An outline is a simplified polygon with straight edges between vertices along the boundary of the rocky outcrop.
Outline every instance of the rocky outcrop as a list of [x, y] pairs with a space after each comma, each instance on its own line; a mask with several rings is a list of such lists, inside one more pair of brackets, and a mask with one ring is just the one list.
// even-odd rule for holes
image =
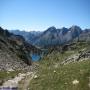
[[85, 49], [85, 51], [81, 51], [78, 53], [71, 56], [64, 60], [61, 64], [65, 64], [64, 65], [69, 63], [79, 61], [86, 60], [90, 59], [90, 50], [86, 51]]

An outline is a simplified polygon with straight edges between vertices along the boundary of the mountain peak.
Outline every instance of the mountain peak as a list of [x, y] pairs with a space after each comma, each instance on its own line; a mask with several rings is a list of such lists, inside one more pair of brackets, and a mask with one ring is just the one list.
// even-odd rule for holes
[[82, 29], [78, 26], [76, 25], [75, 25], [74, 25], [70, 27], [72, 30], [77, 30], [75, 29], [80, 30]]
[[66, 28], [64, 27], [60, 30], [62, 30], [62, 34], [65, 35], [69, 30]]
[[55, 31], [56, 29], [56, 27], [52, 26], [48, 28], [47, 31]]

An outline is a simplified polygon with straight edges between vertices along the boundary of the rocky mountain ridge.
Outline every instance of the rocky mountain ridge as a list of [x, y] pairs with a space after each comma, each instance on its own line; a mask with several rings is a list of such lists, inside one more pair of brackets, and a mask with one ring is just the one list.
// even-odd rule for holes
[[[32, 44], [40, 47], [48, 46], [52, 45], [50, 46], [55, 45], [60, 45], [65, 44], [77, 38], [79, 38], [81, 41], [82, 37], [83, 34], [84, 37], [83, 39], [86, 40], [84, 39], [85, 37], [86, 39], [87, 41], [87, 37], [88, 31], [90, 34], [90, 29], [87, 29], [83, 30], [78, 26], [74, 25], [76, 26], [69, 27], [71, 28], [66, 28], [64, 27], [60, 29], [57, 29], [57, 28], [53, 26], [48, 28], [48, 29], [43, 32], [39, 32], [39, 35], [38, 33], [33, 35], [29, 35], [27, 36], [28, 37], [24, 36], [26, 40], [27, 38], [27, 41], [31, 40], [32, 42], [31, 41]], [[21, 35], [22, 31], [17, 34], [17, 35]], [[16, 34], [16, 31], [13, 31], [11, 32]], [[88, 38], [90, 38], [89, 36]]]

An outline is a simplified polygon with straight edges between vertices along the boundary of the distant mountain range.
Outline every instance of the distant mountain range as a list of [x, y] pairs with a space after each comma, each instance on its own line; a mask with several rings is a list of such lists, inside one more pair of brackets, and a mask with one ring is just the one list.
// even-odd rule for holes
[[43, 32], [37, 31], [29, 32], [17, 30], [13, 30], [9, 31], [17, 35], [21, 35], [25, 37], [25, 38], [28, 42], [33, 44], [34, 45], [42, 47], [50, 45], [61, 45], [69, 42], [77, 38], [80, 40], [88, 40], [86, 39], [90, 40], [90, 29], [87, 29], [83, 30], [78, 26], [73, 26], [69, 28], [66, 28], [64, 27], [60, 29], [55, 28], [57, 27], [51, 26], [53, 27], [50, 27], [46, 30]]
[[38, 31], [33, 31], [29, 32], [17, 30], [11, 30], [9, 31], [17, 35], [22, 35], [26, 40], [27, 41], [31, 43], [33, 43], [36, 37], [40, 35], [42, 32]]

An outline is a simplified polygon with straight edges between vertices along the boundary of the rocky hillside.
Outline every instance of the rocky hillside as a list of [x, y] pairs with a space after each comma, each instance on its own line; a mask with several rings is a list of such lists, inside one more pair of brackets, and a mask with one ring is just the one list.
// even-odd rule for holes
[[[38, 64], [39, 69], [37, 73], [36, 72], [36, 77], [30, 82], [29, 86], [29, 90], [90, 90], [90, 43], [86, 42], [76, 42], [78, 43], [74, 43], [69, 45], [69, 44], [63, 47], [63, 51], [65, 52], [62, 53], [56, 50], [56, 49], [54, 50], [45, 57], [38, 63], [39, 65]], [[67, 49], [64, 48], [67, 46]]]
[[14, 69], [18, 70], [19, 69], [23, 69], [27, 68], [27, 70], [29, 70], [29, 66], [26, 65], [30, 65], [32, 64], [31, 55], [33, 53], [39, 53], [37, 54], [41, 53], [41, 50], [38, 49], [32, 45], [26, 42], [24, 38], [23, 37], [19, 35], [15, 35], [11, 33], [10, 33], [6, 30], [5, 30], [0, 27], [0, 70], [5, 70]]

